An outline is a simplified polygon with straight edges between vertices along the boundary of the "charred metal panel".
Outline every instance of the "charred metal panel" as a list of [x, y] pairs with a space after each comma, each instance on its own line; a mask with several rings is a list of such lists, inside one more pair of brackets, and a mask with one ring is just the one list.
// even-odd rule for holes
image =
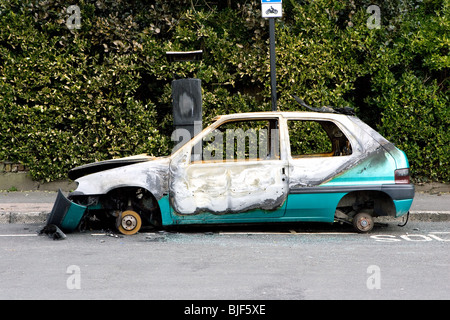
[[349, 166], [349, 160], [350, 156], [343, 157], [334, 157], [312, 158], [294, 159], [290, 162], [289, 179], [290, 183], [289, 184], [290, 189], [305, 187], [317, 186], [321, 184], [344, 170]]
[[168, 176], [169, 158], [156, 158], [152, 161], [149, 161], [108, 170], [88, 175], [80, 178], [75, 181], [78, 183], [77, 194], [92, 195], [96, 195], [105, 194], [114, 189], [122, 187], [141, 187], [151, 192], [157, 200], [161, 199], [163, 195], [168, 193]]
[[94, 173], [106, 170], [120, 167], [138, 163], [154, 160], [154, 158], [146, 155], [139, 155], [123, 158], [110, 160], [102, 161], [91, 163], [74, 168], [69, 171], [68, 175], [70, 179], [75, 180], [83, 176]]
[[219, 214], [243, 212], [258, 208], [265, 210], [274, 210], [283, 205], [287, 195], [288, 189], [286, 180], [282, 176], [281, 168], [274, 168], [274, 161], [266, 161], [263, 165], [261, 162], [254, 164], [247, 163], [239, 164], [235, 163], [218, 166], [212, 165], [192, 165], [183, 172], [183, 176], [177, 177], [171, 186], [172, 206], [179, 214], [195, 214], [201, 212], [210, 212]]
[[179, 152], [170, 165], [170, 203], [176, 214], [191, 215], [206, 212], [218, 214], [245, 212], [257, 208], [265, 210], [275, 210], [283, 205], [287, 197], [288, 191], [288, 180], [283, 169], [287, 162], [279, 160], [223, 162], [213, 163], [191, 164], [189, 160], [190, 156], [189, 145], [184, 152]]
[[394, 171], [396, 167], [396, 164], [394, 159], [386, 149], [380, 146], [379, 148], [369, 153], [362, 159], [345, 170], [339, 173], [331, 180], [322, 186], [328, 186], [363, 185], [379, 185], [389, 183], [394, 183]]

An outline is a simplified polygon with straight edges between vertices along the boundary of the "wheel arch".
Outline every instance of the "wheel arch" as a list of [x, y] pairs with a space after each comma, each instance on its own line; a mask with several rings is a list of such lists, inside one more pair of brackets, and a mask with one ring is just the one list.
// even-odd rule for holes
[[339, 202], [336, 209], [347, 209], [350, 213], [350, 207], [353, 212], [357, 213], [363, 209], [373, 210], [372, 213], [373, 216], [395, 216], [396, 210], [394, 202], [392, 198], [386, 193], [382, 191], [374, 190], [359, 190], [357, 191], [352, 191], [343, 196]]
[[[161, 226], [161, 211], [156, 196], [148, 189], [138, 185], [134, 186], [130, 185], [124, 186], [117, 186], [109, 190], [103, 197], [104, 201], [108, 201], [110, 205], [114, 200], [123, 202], [119, 205], [125, 205], [128, 207], [128, 203], [124, 204], [124, 201], [130, 201], [132, 208], [144, 218], [147, 223], [157, 226]], [[116, 205], [118, 203], [112, 203]]]

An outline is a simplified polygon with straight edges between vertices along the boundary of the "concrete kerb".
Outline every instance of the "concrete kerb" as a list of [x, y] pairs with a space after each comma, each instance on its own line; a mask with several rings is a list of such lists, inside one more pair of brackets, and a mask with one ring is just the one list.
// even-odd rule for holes
[[40, 212], [0, 212], [0, 224], [28, 224], [45, 223], [50, 212], [46, 211]]
[[[432, 222], [441, 222], [450, 221], [450, 211], [410, 211], [409, 221]], [[376, 218], [375, 222], [391, 222], [395, 221], [401, 223], [403, 219], [406, 219], [406, 215], [401, 218], [385, 217], [380, 217]]]

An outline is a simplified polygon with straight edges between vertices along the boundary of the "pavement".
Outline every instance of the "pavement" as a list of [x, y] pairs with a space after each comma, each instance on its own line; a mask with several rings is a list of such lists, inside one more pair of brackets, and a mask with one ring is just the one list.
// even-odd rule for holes
[[[10, 191], [0, 190], [0, 224], [17, 223], [44, 223], [52, 209], [57, 195], [57, 191]], [[416, 194], [410, 212], [410, 220], [423, 221], [450, 221], [450, 185], [446, 184], [423, 184], [421, 185], [416, 185]]]

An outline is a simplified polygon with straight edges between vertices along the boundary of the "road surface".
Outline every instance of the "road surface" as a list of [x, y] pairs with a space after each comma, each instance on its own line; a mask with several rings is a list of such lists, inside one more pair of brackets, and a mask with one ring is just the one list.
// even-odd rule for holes
[[44, 225], [20, 224], [0, 224], [0, 299], [180, 299], [189, 301], [200, 299], [236, 300], [371, 299], [450, 299], [450, 222], [410, 222], [404, 227], [398, 227], [396, 221], [385, 225], [376, 225], [371, 234], [357, 234], [349, 227], [336, 224], [300, 224], [267, 228], [221, 228], [184, 229], [161, 233], [144, 230], [133, 236], [123, 236], [101, 231], [68, 234], [66, 239], [57, 241], [35, 233]]

